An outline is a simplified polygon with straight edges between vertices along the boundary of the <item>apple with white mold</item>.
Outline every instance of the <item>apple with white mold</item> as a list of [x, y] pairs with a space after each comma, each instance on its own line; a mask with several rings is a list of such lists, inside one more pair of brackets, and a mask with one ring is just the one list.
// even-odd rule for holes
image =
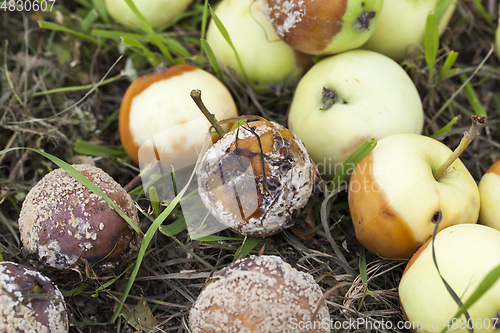
[[[139, 11], [153, 28], [166, 24], [177, 16], [186, 11], [188, 7], [194, 0], [132, 0]], [[140, 21], [124, 0], [104, 0], [107, 11], [110, 16], [119, 23], [127, 27], [136, 29], [137, 27], [141, 25]]]
[[438, 141], [425, 136], [413, 134], [395, 134], [379, 140], [375, 149], [357, 164], [350, 179], [348, 198], [350, 212], [358, 241], [366, 248], [372, 252], [386, 258], [407, 259], [432, 236], [435, 226], [439, 221], [439, 231], [452, 225], [477, 222], [480, 208], [479, 191], [475, 181], [463, 163], [455, 157], [458, 149], [454, 152]]
[[[438, 273], [433, 260], [431, 239], [416, 252], [407, 265], [399, 285], [399, 293], [401, 305], [406, 318], [410, 323], [419, 324], [414, 326], [413, 332], [440, 332], [444, 327], [454, 332], [469, 332], [467, 326], [473, 328], [475, 332], [497, 332], [500, 327], [500, 279], [466, 311], [471, 316], [468, 322], [463, 314], [458, 320], [451, 320], [459, 308], [451, 296]], [[500, 231], [485, 226], [474, 224], [464, 224], [449, 227], [439, 232], [434, 241], [434, 247], [436, 259], [440, 273], [462, 302], [466, 302], [486, 275], [500, 263]]]
[[401, 66], [386, 56], [368, 50], [353, 50], [329, 57], [314, 65], [299, 82], [288, 114], [288, 126], [305, 144], [310, 155], [317, 165], [323, 177], [331, 178], [335, 172], [334, 167], [344, 162], [362, 143], [371, 138], [380, 139], [391, 134], [402, 133], [410, 133], [421, 134], [424, 116], [421, 100], [414, 83]]
[[483, 224], [496, 229], [500, 231], [500, 160], [497, 160], [483, 176], [480, 181], [479, 186], [481, 205], [479, 219], [479, 223]]
[[[401, 62], [412, 52], [420, 47], [424, 39], [427, 17], [430, 12], [436, 10], [436, 6], [439, 0], [384, 0], [379, 20], [370, 39], [361, 48], [378, 52], [390, 57], [396, 61]], [[438, 28], [440, 36], [444, 32], [454, 12], [456, 5], [456, 0], [453, 0], [451, 4], [445, 10], [438, 24]]]
[[338, 1], [324, 0], [266, 0], [267, 10], [267, 16], [279, 37], [294, 49], [312, 55], [323, 55], [339, 53], [360, 47], [370, 38], [379, 19], [383, 0], [342, 0]]
[[[215, 12], [227, 31], [233, 44], [237, 51], [248, 79], [255, 90], [264, 91], [271, 89], [275, 85], [295, 85], [308, 68], [313, 64], [311, 57], [296, 51], [282, 41], [276, 34], [264, 15], [265, 5], [264, 0], [222, 0], [216, 8]], [[234, 70], [241, 81], [245, 81], [245, 74], [241, 71], [234, 52], [213, 21], [212, 19], [208, 27], [206, 39], [220, 63]]]

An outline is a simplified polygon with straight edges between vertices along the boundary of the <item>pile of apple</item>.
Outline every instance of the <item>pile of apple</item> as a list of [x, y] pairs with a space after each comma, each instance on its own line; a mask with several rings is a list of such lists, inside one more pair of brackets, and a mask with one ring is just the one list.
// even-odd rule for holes
[[[215, 19], [209, 23], [207, 40], [221, 64], [256, 91], [265, 92], [286, 85], [296, 88], [288, 117], [288, 127], [304, 144], [324, 179], [331, 179], [337, 168], [366, 140], [375, 138], [378, 146], [356, 166], [349, 182], [349, 207], [358, 240], [364, 247], [383, 258], [410, 259], [400, 285], [401, 304], [409, 321], [423, 321], [425, 332], [442, 329], [458, 308], [441, 281], [442, 276], [459, 296], [466, 299], [489, 271], [500, 263], [498, 256], [489, 254], [500, 245], [500, 162], [496, 163], [482, 179], [479, 187], [459, 158], [446, 165], [452, 150], [436, 140], [421, 135], [424, 119], [424, 113], [418, 91], [410, 78], [398, 63], [420, 48], [423, 40], [427, 15], [438, 6], [438, 0], [222, 0], [214, 10], [226, 30], [223, 34]], [[230, 94], [220, 81], [199, 69], [185, 65], [174, 72], [151, 75], [132, 85], [125, 98], [120, 114], [120, 136], [127, 152], [136, 163], [146, 156], [145, 163], [164, 158], [166, 168], [175, 159], [184, 160], [179, 150], [187, 147], [192, 152], [200, 147], [208, 126], [189, 99], [189, 91], [202, 88], [210, 108], [220, 120], [238, 114]], [[498, 282], [468, 313], [475, 321], [500, 317], [500, 308], [495, 308], [493, 299], [500, 289]], [[442, 16], [439, 25], [440, 34], [444, 31], [456, 6], [453, 0]], [[433, 244], [441, 275], [437, 273], [429, 243]], [[163, 131], [181, 125], [183, 129], [166, 137]], [[437, 299], [433, 306], [420, 306], [430, 295]], [[313, 65], [313, 56], [328, 56]], [[193, 163], [197, 156], [191, 155], [183, 165]], [[430, 243], [436, 227], [439, 231], [434, 243]], [[234, 143], [225, 143], [234, 150]], [[475, 225], [478, 221], [488, 227]], [[497, 49], [500, 42], [497, 31]]]

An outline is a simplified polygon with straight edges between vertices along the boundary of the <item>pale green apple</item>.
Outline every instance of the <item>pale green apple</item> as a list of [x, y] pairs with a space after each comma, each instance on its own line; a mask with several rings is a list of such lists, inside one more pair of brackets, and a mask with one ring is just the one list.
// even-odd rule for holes
[[266, 0], [268, 18], [278, 35], [288, 44], [295, 49], [308, 54], [317, 55], [335, 54], [360, 47], [370, 38], [379, 19], [383, 0], [339, 0], [335, 1], [327, 0]]
[[335, 167], [343, 162], [365, 141], [372, 138], [379, 139], [392, 134], [401, 133], [421, 133], [423, 125], [423, 108], [417, 89], [407, 73], [394, 60], [375, 52], [364, 50], [353, 50], [329, 57], [314, 65], [303, 77], [298, 84], [291, 106], [288, 118], [288, 126], [304, 143], [310, 155], [317, 164], [322, 175], [326, 178], [331, 178], [335, 172]]
[[479, 223], [489, 226], [498, 230], [500, 230], [500, 160], [497, 160], [483, 176], [479, 184], [479, 188], [481, 201], [481, 206], [479, 218]]
[[[160, 26], [167, 23], [186, 10], [193, 0], [132, 0], [141, 13], [153, 28]], [[140, 26], [140, 22], [136, 16], [129, 7], [124, 0], [104, 0], [106, 8], [110, 16], [119, 23], [130, 28], [136, 28]]]
[[349, 182], [349, 207], [357, 238], [362, 245], [372, 252], [387, 258], [410, 258], [416, 250], [430, 238], [438, 221], [440, 230], [455, 224], [477, 223], [480, 205], [479, 192], [475, 181], [460, 159], [456, 159], [437, 182], [432, 173], [445, 162], [452, 153], [451, 149], [438, 141], [425, 136], [414, 134], [395, 134], [379, 140], [375, 149], [356, 165]]
[[[467, 327], [471, 328], [475, 333], [498, 332], [500, 327], [500, 279], [478, 300], [468, 310], [471, 319], [467, 322], [464, 316], [455, 321], [451, 320], [459, 308], [448, 292], [436, 269], [432, 256], [432, 247], [429, 240], [414, 256], [408, 264], [402, 277], [399, 287], [400, 302], [407, 319], [414, 327], [417, 332], [438, 332], [445, 328], [450, 332], [469, 332]], [[500, 231], [481, 225], [464, 225], [450, 226], [437, 234], [434, 244], [437, 263], [442, 276], [464, 303], [487, 274], [500, 264]]]
[[[274, 85], [295, 85], [303, 74], [312, 64], [312, 58], [296, 51], [279, 39], [264, 14], [265, 5], [263, 0], [223, 0], [214, 11], [227, 31], [237, 51], [249, 80], [254, 88], [260, 91], [269, 89]], [[239, 66], [234, 52], [212, 20], [209, 25], [207, 32], [207, 41], [214, 52], [220, 63], [236, 72], [239, 78], [243, 81], [244, 76]]]
[[[421, 46], [424, 38], [427, 18], [428, 14], [435, 9], [438, 0], [384, 0], [379, 22], [375, 28], [374, 32], [370, 38], [361, 48], [375, 51], [386, 55], [399, 62], [403, 60], [413, 51]], [[457, 4], [454, 0], [445, 11], [439, 23], [439, 29], [440, 35], [445, 30]]]

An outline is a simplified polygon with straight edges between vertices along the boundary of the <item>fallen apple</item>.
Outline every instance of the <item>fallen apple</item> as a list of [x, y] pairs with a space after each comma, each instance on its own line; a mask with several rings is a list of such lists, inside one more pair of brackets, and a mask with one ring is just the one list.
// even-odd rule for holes
[[[451, 332], [470, 332], [469, 328], [476, 332], [497, 332], [500, 327], [500, 279], [492, 287], [467, 310], [470, 317], [469, 321], [463, 316], [457, 319], [452, 319], [459, 307], [453, 299], [442, 280], [435, 266], [433, 259], [431, 239], [416, 252], [407, 265], [399, 285], [399, 293], [401, 305], [406, 318], [416, 332], [439, 332], [445, 328]], [[488, 273], [500, 264], [500, 257], [496, 254], [500, 253], [500, 231], [481, 225], [464, 225], [452, 226], [439, 232], [434, 241], [434, 246], [437, 265], [442, 276], [460, 299], [465, 302]]]
[[256, 91], [265, 91], [276, 85], [295, 85], [302, 75], [312, 64], [311, 57], [293, 50], [290, 46], [286, 45], [276, 34], [264, 14], [265, 7], [264, 0], [222, 0], [214, 11], [227, 31], [236, 50], [241, 60], [245, 73], [241, 70], [234, 52], [217, 27], [214, 21], [210, 21], [207, 32], [207, 41], [221, 64], [234, 70], [242, 82], [247, 78]]
[[[380, 14], [380, 18], [371, 37], [361, 48], [378, 52], [390, 57], [396, 61], [401, 62], [411, 53], [422, 45], [425, 33], [427, 17], [430, 12], [435, 10], [438, 0], [385, 0]], [[441, 35], [445, 30], [454, 12], [456, 5], [456, 0], [454, 0], [445, 11], [437, 26]]]
[[480, 205], [479, 192], [475, 181], [459, 158], [454, 161], [437, 181], [434, 174], [453, 152], [446, 146], [438, 141], [425, 136], [413, 134], [395, 134], [379, 140], [375, 149], [356, 165], [350, 180], [348, 197], [349, 207], [357, 238], [365, 248], [383, 257], [397, 259], [410, 258], [414, 252], [432, 236], [435, 226], [439, 222], [439, 231], [454, 224], [477, 223]]
[[498, 230], [500, 230], [500, 160], [497, 160], [483, 176], [480, 181], [479, 186], [480, 198], [481, 202], [480, 207], [479, 223], [489, 226]]
[[[139, 11], [153, 28], [158, 27], [167, 23], [186, 10], [193, 0], [141, 0], [143, 1], [132, 0]], [[103, 0], [107, 11], [110, 16], [119, 23], [130, 28], [136, 28], [141, 25], [140, 21], [124, 0]]]
[[238, 116], [237, 109], [231, 94], [222, 82], [208, 72], [191, 65], [176, 65], [163, 72], [146, 75], [135, 80], [128, 88], [122, 99], [119, 116], [119, 128], [120, 138], [124, 148], [129, 157], [143, 169], [150, 163], [159, 159], [164, 170], [171, 171], [173, 165], [176, 170], [195, 164], [209, 128], [208, 122], [192, 100], [190, 96], [191, 90], [196, 88], [203, 91], [206, 105], [219, 120]]
[[324, 0], [266, 0], [267, 10], [267, 17], [272, 24], [278, 36], [294, 49], [311, 55], [321, 55], [338, 53], [357, 48], [362, 45], [370, 38], [379, 19], [383, 0], [342, 0], [338, 1]]
[[329, 57], [314, 65], [299, 82], [288, 114], [288, 126], [305, 144], [310, 155], [317, 165], [322, 176], [330, 179], [335, 172], [336, 166], [344, 162], [362, 143], [371, 138], [380, 139], [391, 134], [402, 133], [411, 133], [420, 134], [423, 126], [423, 108], [417, 89], [407, 73], [394, 60], [375, 52], [363, 50], [354, 50]]

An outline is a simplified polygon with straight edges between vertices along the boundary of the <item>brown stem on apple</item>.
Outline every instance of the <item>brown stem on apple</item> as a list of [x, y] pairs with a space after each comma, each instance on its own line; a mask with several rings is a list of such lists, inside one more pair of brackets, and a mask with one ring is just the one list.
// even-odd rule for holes
[[482, 116], [475, 115], [471, 117], [472, 125], [470, 129], [464, 133], [464, 136], [461, 141], [459, 145], [452, 154], [441, 166], [441, 167], [434, 172], [434, 178], [438, 181], [440, 180], [448, 168], [462, 153], [472, 141], [479, 133], [480, 128], [486, 123], [486, 117]]
[[208, 120], [212, 126], [216, 131], [220, 137], [221, 138], [227, 133], [217, 120], [215, 117], [215, 115], [210, 113], [204, 104], [201, 98], [201, 91], [198, 89], [193, 89], [190, 94], [191, 97], [196, 104], [200, 110]]

